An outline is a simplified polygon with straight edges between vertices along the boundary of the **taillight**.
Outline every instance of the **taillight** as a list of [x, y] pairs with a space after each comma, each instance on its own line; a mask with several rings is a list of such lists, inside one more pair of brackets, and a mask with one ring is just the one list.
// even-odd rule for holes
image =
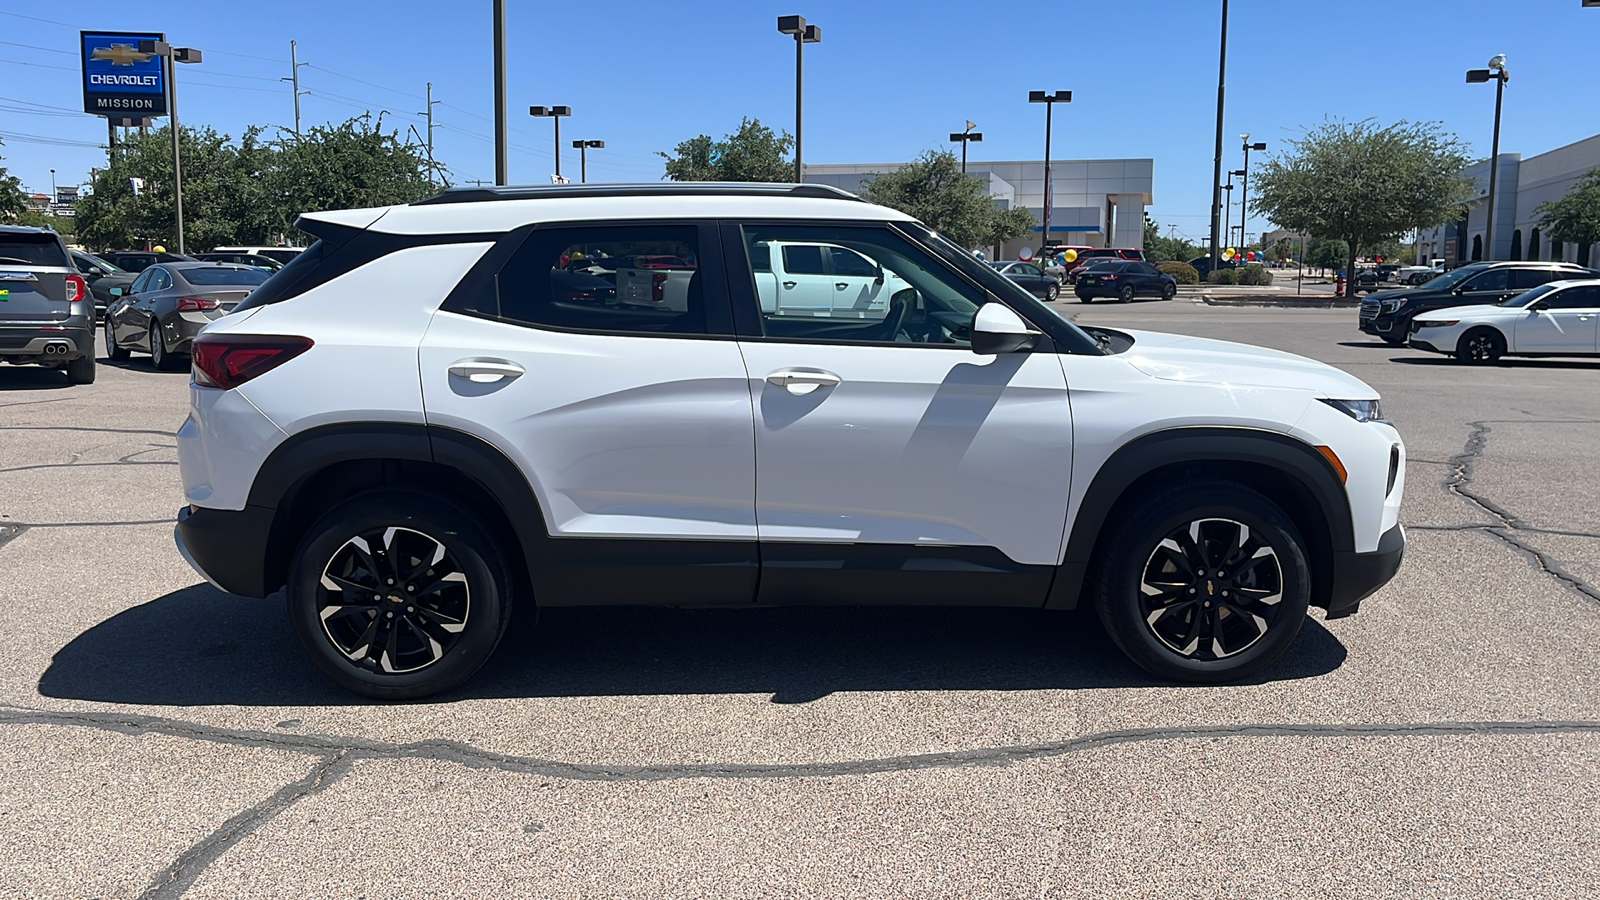
[[205, 311], [214, 310], [220, 307], [220, 302], [213, 299], [194, 297], [183, 297], [178, 299], [177, 312]]
[[79, 275], [71, 274], [65, 277], [67, 298], [66, 302], [70, 303], [78, 301], [87, 295], [88, 289], [85, 279]]
[[232, 389], [288, 361], [313, 346], [313, 341], [306, 337], [267, 335], [238, 335], [224, 334], [201, 334], [192, 343], [193, 378], [197, 385], [227, 390]]
[[652, 276], [652, 301], [657, 302], [664, 302], [664, 286], [667, 280], [667, 275], [663, 273], [654, 273]]

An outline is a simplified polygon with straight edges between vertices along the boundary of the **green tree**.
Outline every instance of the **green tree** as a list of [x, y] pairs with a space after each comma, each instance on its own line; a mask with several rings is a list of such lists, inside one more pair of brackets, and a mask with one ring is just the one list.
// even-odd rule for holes
[[1289, 141], [1289, 152], [1267, 160], [1252, 180], [1255, 195], [1251, 207], [1282, 227], [1324, 238], [1339, 238], [1346, 244], [1342, 266], [1352, 272], [1357, 250], [1395, 239], [1415, 227], [1429, 227], [1458, 218], [1474, 188], [1459, 172], [1470, 162], [1459, 139], [1433, 123], [1400, 122], [1381, 127], [1370, 120], [1353, 123], [1334, 120], [1309, 130], [1303, 138]]
[[970, 248], [992, 246], [1031, 233], [1035, 225], [1034, 216], [1025, 208], [998, 210], [979, 179], [961, 172], [958, 158], [950, 151], [929, 150], [896, 171], [879, 175], [862, 187], [862, 196], [869, 201], [905, 212], [964, 247]]
[[726, 181], [790, 183], [794, 181], [794, 162], [787, 157], [794, 147], [794, 138], [786, 132], [776, 133], [755, 119], [742, 118], [738, 130], [717, 141], [703, 134], [682, 142], [671, 153], [657, 152], [665, 161], [666, 178], [676, 181]]
[[269, 173], [267, 180], [279, 207], [278, 223], [258, 223], [258, 227], [287, 229], [301, 212], [383, 206], [408, 203], [433, 195], [438, 190], [426, 177], [430, 166], [424, 147], [401, 138], [396, 130], [385, 131], [381, 118], [368, 113], [335, 125], [313, 126], [297, 138], [286, 134], [273, 144], [271, 156], [260, 154], [254, 146], [241, 146], [240, 162], [245, 168], [262, 167]]
[[17, 220], [28, 211], [28, 197], [21, 185], [20, 179], [9, 173], [5, 166], [0, 166], [0, 221], [8, 222]]
[[[79, 240], [94, 249], [112, 249], [149, 241], [175, 249], [174, 207], [170, 129], [164, 128], [145, 135], [131, 135], [119, 143], [104, 169], [96, 171], [89, 194], [80, 198], [76, 207]], [[234, 196], [248, 186], [241, 182], [237, 166], [237, 148], [229, 144], [229, 138], [207, 127], [182, 127], [179, 134], [183, 165], [184, 220], [187, 249], [205, 249], [235, 240]], [[139, 195], [135, 198], [132, 182], [136, 178], [143, 182]]]
[[1337, 269], [1347, 264], [1348, 246], [1345, 241], [1337, 239], [1313, 238], [1307, 244], [1305, 264], [1322, 269]]
[[1144, 238], [1143, 247], [1147, 258], [1156, 261], [1165, 260], [1185, 262], [1202, 254], [1200, 248], [1185, 239], [1173, 237], [1162, 237], [1159, 224], [1146, 214], [1144, 224]]
[[1600, 169], [1594, 169], [1585, 174], [1562, 199], [1541, 204], [1535, 211], [1545, 232], [1555, 241], [1577, 243], [1580, 249], [1579, 264], [1588, 265], [1588, 250], [1595, 243], [1600, 241]]

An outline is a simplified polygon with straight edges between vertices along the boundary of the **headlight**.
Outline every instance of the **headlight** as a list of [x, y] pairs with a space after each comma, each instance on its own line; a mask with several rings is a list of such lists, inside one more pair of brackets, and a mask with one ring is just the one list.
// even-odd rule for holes
[[1340, 400], [1323, 398], [1321, 401], [1343, 412], [1359, 422], [1382, 422], [1387, 421], [1383, 416], [1379, 400]]
[[1420, 320], [1416, 323], [1419, 328], [1453, 326], [1459, 324], [1459, 320], [1450, 320], [1422, 321]]
[[1398, 298], [1383, 301], [1381, 309], [1385, 312], [1393, 312], [1404, 306], [1408, 302], [1408, 298]]

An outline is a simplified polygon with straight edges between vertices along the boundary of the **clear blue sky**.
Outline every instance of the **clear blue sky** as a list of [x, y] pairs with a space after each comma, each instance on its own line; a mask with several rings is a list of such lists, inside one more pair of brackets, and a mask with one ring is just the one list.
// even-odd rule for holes
[[[1205, 233], [1212, 165], [1219, 0], [1132, 0], [1119, 4], [993, 4], [824, 0], [562, 3], [508, 0], [512, 181], [547, 182], [551, 169], [551, 122], [527, 117], [528, 105], [570, 104], [576, 115], [562, 121], [563, 173], [578, 174], [572, 138], [603, 138], [608, 148], [590, 153], [590, 180], [656, 181], [663, 170], [654, 154], [698, 133], [724, 135], [745, 114], [793, 130], [793, 41], [775, 32], [776, 15], [800, 13], [823, 28], [824, 41], [806, 48], [806, 161], [836, 163], [901, 161], [944, 142], [970, 118], [986, 136], [973, 159], [1036, 159], [1042, 156], [1043, 109], [1025, 102], [1029, 89], [1072, 89], [1076, 101], [1058, 110], [1053, 148], [1056, 158], [1154, 157], [1155, 219], [1197, 239]], [[141, 4], [87, 0], [48, 4], [7, 0], [0, 3], [0, 162], [35, 190], [49, 190], [51, 167], [61, 183], [81, 183], [104, 158], [104, 120], [82, 114], [76, 29], [165, 31], [174, 44], [204, 49], [206, 62], [179, 70], [181, 119], [237, 136], [249, 124], [290, 127], [289, 40], [300, 42], [304, 122], [336, 121], [370, 108], [390, 110], [387, 123], [420, 126], [425, 82], [434, 82], [437, 156], [461, 180], [493, 178], [490, 1], [332, 0], [248, 4], [181, 0]], [[1600, 131], [1595, 69], [1600, 9], [1581, 9], [1579, 0], [1299, 3], [1233, 0], [1224, 169], [1239, 168], [1238, 134], [1247, 130], [1276, 149], [1322, 117], [1441, 120], [1487, 157], [1491, 135], [1494, 86], [1464, 84], [1464, 72], [1506, 52], [1512, 68], [1501, 149], [1533, 155]]]

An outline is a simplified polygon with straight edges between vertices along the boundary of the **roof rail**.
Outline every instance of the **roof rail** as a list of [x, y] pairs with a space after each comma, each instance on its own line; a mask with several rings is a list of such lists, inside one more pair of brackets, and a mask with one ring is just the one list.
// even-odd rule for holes
[[646, 196], [784, 196], [863, 201], [858, 196], [829, 185], [813, 184], [723, 182], [658, 182], [637, 184], [549, 185], [470, 187], [453, 188], [433, 197], [413, 202], [412, 206], [494, 201], [557, 198]]

